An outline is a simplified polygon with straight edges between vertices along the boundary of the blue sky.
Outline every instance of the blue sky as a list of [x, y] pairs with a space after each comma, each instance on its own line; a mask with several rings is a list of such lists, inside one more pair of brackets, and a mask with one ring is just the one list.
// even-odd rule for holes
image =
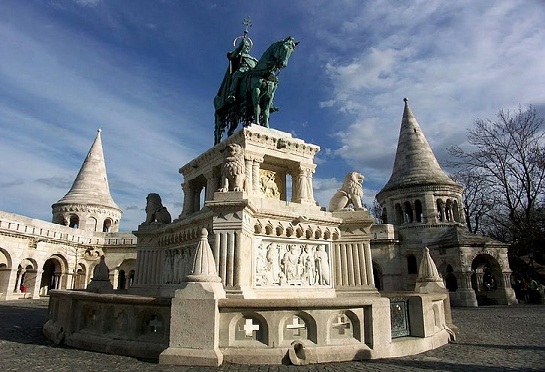
[[364, 174], [365, 203], [369, 204], [391, 175], [403, 107], [403, 97], [408, 97], [412, 109], [439, 161], [447, 160], [446, 147], [463, 144], [475, 118], [493, 118], [499, 109], [514, 109], [532, 104], [545, 117], [545, 1], [272, 1], [10, 0], [2, 0], [0, 10], [0, 210], [50, 221], [52, 204], [61, 198], [69, 189], [95, 137], [97, 128], [101, 128], [110, 186], [114, 200], [124, 211], [120, 230], [133, 231], [144, 219], [145, 196], [151, 192], [159, 193], [174, 218], [181, 212], [182, 198], [180, 167], [213, 145], [213, 99], [227, 66], [226, 52], [232, 49], [232, 40], [243, 32], [242, 19], [251, 16], [250, 36], [254, 42], [253, 55], [259, 57], [270, 44], [291, 34], [301, 42], [282, 72], [274, 103], [282, 109], [271, 115], [271, 127], [320, 146], [314, 182], [316, 200], [325, 206], [347, 172], [356, 170]]

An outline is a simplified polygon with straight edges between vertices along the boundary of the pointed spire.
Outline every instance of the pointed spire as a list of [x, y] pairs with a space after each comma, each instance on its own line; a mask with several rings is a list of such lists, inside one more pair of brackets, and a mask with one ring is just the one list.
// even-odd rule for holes
[[438, 272], [437, 268], [431, 256], [427, 247], [425, 247], [423, 251], [423, 256], [419, 266], [418, 275], [415, 285], [415, 292], [420, 293], [443, 293], [447, 292], [446, 288], [441, 277]]
[[201, 231], [201, 238], [198, 244], [193, 257], [193, 265], [192, 272], [185, 279], [186, 282], [221, 282], [221, 278], [217, 275], [215, 260], [212, 251], [208, 242], [208, 232], [204, 227]]
[[442, 282], [441, 276], [439, 274], [436, 266], [429, 252], [429, 248], [425, 247], [423, 251], [423, 256], [419, 266], [417, 282]]
[[119, 208], [112, 199], [109, 188], [104, 157], [101, 139], [101, 129], [98, 129], [96, 137], [80, 170], [69, 192], [55, 204], [81, 204], [85, 205], [92, 204], [111, 208], [119, 210]]
[[442, 184], [453, 185], [457, 185], [453, 180], [449, 178], [441, 168], [414, 115], [408, 104], [408, 99], [404, 97], [404, 109], [392, 175], [387, 183], [381, 191], [382, 192], [402, 187], [417, 185]]

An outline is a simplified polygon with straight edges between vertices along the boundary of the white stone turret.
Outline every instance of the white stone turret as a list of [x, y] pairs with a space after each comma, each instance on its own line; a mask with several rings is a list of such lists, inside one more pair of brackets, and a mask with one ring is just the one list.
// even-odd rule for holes
[[398, 143], [392, 175], [386, 185], [377, 195], [377, 199], [386, 212], [387, 222], [393, 225], [451, 223], [463, 223], [462, 193], [463, 189], [461, 185], [452, 180], [441, 168], [436, 158], [408, 104], [408, 100], [404, 98], [405, 104]]
[[107, 176], [101, 139], [101, 132], [99, 128], [97, 135], [81, 168], [69, 192], [52, 206], [53, 217], [52, 222], [89, 231], [119, 232], [119, 224], [122, 212], [113, 200], [110, 193]]

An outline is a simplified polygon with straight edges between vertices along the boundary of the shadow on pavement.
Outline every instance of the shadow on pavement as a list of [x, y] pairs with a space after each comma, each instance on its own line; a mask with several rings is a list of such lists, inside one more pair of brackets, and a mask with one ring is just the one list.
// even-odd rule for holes
[[42, 330], [44, 325], [48, 318], [48, 313], [47, 302], [41, 301], [38, 308], [34, 302], [33, 307], [25, 306], [19, 306], [23, 300], [19, 300], [16, 305], [12, 302], [0, 302], [0, 340], [29, 344], [50, 345], [50, 343], [43, 334]]

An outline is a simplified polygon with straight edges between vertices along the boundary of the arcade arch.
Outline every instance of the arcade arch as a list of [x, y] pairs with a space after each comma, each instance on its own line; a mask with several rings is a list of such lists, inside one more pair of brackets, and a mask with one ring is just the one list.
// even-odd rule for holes
[[41, 279], [40, 288], [40, 295], [47, 295], [50, 289], [58, 289], [67, 288], [68, 280], [68, 273], [67, 269], [68, 265], [66, 258], [59, 254], [55, 254], [45, 261], [43, 267], [43, 271]]
[[131, 287], [133, 283], [135, 277], [136, 259], [125, 259], [119, 266], [114, 275], [117, 274], [117, 280], [115, 281], [117, 284], [117, 289], [127, 289]]

